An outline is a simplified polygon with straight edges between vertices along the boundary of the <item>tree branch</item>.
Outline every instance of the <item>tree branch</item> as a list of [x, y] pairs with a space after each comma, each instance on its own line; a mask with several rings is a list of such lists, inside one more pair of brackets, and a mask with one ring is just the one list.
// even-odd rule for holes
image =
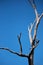
[[28, 27], [28, 31], [29, 35], [30, 43], [32, 46], [32, 41], [33, 41], [31, 33], [31, 30], [32, 32], [31, 28]]
[[36, 22], [35, 28], [34, 31], [33, 40], [35, 40], [36, 39], [37, 31], [40, 21], [43, 15], [43, 12], [38, 18]]
[[31, 45], [34, 45], [32, 44], [33, 42], [32, 31], [33, 28], [36, 22], [36, 18], [35, 21], [32, 23], [30, 27], [28, 27], [28, 32]]
[[28, 0], [32, 7], [35, 8], [36, 8], [36, 6], [34, 0]]
[[35, 46], [34, 44], [31, 48], [31, 52], [30, 50], [29, 57], [31, 55], [33, 51], [39, 44], [39, 40], [37, 40]]
[[[7, 48], [0, 48], [2, 50], [6, 50], [13, 54], [15, 54], [21, 57], [25, 57], [28, 58], [29, 62], [29, 65], [34, 65], [33, 62], [34, 53], [34, 49], [38, 46], [39, 40], [36, 40], [37, 32], [38, 27], [41, 19], [43, 15], [43, 13], [39, 16], [35, 3], [35, 1], [33, 0], [27, 0], [29, 1], [31, 5], [34, 10], [35, 14], [36, 17], [34, 22], [29, 26], [31, 27], [28, 27], [28, 32], [30, 41], [31, 47], [30, 53], [27, 55], [22, 53], [22, 46], [20, 38], [21, 40], [21, 32], [20, 35], [16, 36], [18, 37], [18, 41], [20, 46], [20, 53], [16, 52], [13, 51]], [[32, 36], [32, 31], [34, 27], [34, 34]]]
[[33, 0], [28, 0], [32, 6], [34, 10], [36, 17], [36, 21], [38, 17], [39, 16], [37, 10], [35, 3], [35, 1]]
[[7, 48], [0, 48], [1, 50], [5, 50], [9, 51], [9, 52], [17, 55], [23, 57], [28, 57], [28, 55], [15, 52]]
[[43, 16], [43, 13], [42, 13], [39, 18], [39, 22]]
[[21, 40], [21, 32], [20, 35], [17, 35], [19, 44], [20, 46], [20, 53], [22, 53], [22, 46], [20, 38]]

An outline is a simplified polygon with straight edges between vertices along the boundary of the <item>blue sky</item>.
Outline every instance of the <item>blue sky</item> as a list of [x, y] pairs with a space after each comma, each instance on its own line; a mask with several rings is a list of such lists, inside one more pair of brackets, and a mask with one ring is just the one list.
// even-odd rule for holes
[[[29, 51], [30, 45], [30, 44], [28, 36], [28, 32], [27, 28], [30, 24], [30, 23], [34, 21], [35, 16], [34, 11], [31, 6], [28, 2], [27, 0], [0, 0], [0, 47], [6, 47], [11, 49], [17, 52], [19, 52], [20, 49], [19, 46], [17, 38], [17, 35], [21, 32], [22, 32], [22, 36], [21, 40], [23, 49], [23, 53], [27, 53], [25, 54], [29, 53], [30, 49]], [[16, 55], [10, 53], [10, 52], [3, 50], [5, 51], [0, 50], [0, 65], [10, 65], [8, 64], [13, 65], [28, 65], [28, 62], [26, 58], [22, 58]], [[35, 65], [43, 65], [43, 50], [42, 52], [43, 48], [43, 19], [42, 17], [38, 30], [37, 37], [40, 41], [40, 42], [37, 48], [35, 49], [34, 62]], [[43, 6], [42, 8], [43, 4], [43, 1], [41, 0], [37, 1], [39, 0], [36, 0], [37, 8], [39, 13], [41, 14], [42, 11], [43, 13]]]

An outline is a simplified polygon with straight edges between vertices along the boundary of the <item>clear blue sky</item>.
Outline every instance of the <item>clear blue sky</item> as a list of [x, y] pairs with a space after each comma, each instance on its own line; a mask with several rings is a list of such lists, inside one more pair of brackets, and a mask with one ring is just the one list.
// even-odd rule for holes
[[[34, 21], [35, 16], [34, 11], [31, 6], [28, 2], [27, 0], [0, 0], [0, 47], [6, 47], [11, 49], [17, 52], [19, 52], [20, 49], [19, 46], [17, 38], [17, 35], [21, 32], [22, 32], [22, 36], [21, 40], [23, 49], [23, 53], [27, 53], [25, 54], [29, 53], [30, 49], [29, 51], [30, 45], [29, 38], [28, 37], [28, 33], [27, 28], [29, 24], [30, 26], [30, 23]], [[10, 52], [3, 50], [5, 51], [0, 50], [0, 65], [28, 65], [28, 62], [26, 58], [22, 58], [16, 55], [10, 53]], [[38, 29], [37, 37], [40, 41], [39, 46], [35, 49], [34, 62], [35, 65], [43, 65], [43, 19], [42, 17], [41, 22]], [[37, 8], [39, 13], [41, 14], [42, 11], [43, 13], [43, 1], [41, 0], [36, 0]]]

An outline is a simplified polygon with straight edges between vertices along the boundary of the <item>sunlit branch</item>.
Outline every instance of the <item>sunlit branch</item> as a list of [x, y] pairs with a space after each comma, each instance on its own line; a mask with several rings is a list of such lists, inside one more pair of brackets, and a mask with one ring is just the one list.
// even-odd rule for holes
[[35, 1], [33, 0], [28, 0], [32, 6], [34, 10], [36, 17], [36, 21], [38, 17], [39, 16], [37, 10], [35, 3]]
[[33, 42], [32, 31], [34, 26], [36, 22], [36, 18], [35, 21], [32, 23], [31, 24], [29, 28], [28, 26], [28, 33], [31, 45], [34, 45], [32, 44]]
[[36, 22], [35, 28], [34, 31], [33, 40], [35, 40], [37, 35], [37, 30], [41, 19], [43, 15], [43, 12], [38, 18]]
[[43, 16], [43, 13], [42, 13], [39, 18], [39, 22]]

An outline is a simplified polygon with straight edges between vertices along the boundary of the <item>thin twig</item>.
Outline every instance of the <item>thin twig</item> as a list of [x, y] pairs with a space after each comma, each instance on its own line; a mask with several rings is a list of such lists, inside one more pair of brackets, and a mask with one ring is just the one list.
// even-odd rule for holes
[[19, 43], [20, 47], [20, 53], [22, 53], [22, 46], [20, 38], [21, 40], [21, 32], [20, 35], [17, 36], [18, 38]]
[[35, 1], [33, 0], [28, 0], [32, 6], [34, 10], [36, 17], [36, 21], [38, 17], [39, 16], [37, 10], [35, 3]]

